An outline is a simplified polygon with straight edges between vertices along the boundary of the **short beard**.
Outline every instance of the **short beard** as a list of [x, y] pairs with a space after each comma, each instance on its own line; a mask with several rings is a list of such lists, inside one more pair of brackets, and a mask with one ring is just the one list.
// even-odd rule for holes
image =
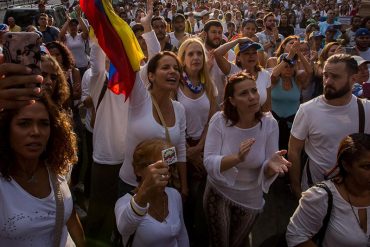
[[328, 91], [328, 87], [325, 87], [324, 85], [324, 95], [327, 100], [331, 100], [340, 98], [347, 94], [347, 93], [351, 91], [351, 88], [349, 83], [346, 84], [346, 85], [339, 89], [335, 91]]
[[205, 44], [213, 49], [215, 49], [219, 47], [221, 43], [221, 42], [218, 44], [217, 45], [213, 43], [207, 38], [206, 37]]

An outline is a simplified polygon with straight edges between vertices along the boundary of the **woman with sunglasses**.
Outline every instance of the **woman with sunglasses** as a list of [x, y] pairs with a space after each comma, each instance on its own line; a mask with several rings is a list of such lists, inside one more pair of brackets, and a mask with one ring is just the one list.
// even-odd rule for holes
[[211, 118], [206, 140], [204, 156], [204, 164], [208, 174], [206, 188], [204, 196], [204, 208], [209, 229], [210, 239], [212, 247], [237, 246], [245, 246], [248, 242], [248, 236], [251, 231], [257, 217], [261, 212], [264, 205], [263, 192], [267, 193], [270, 185], [278, 175], [286, 173], [291, 163], [283, 158], [286, 150], [278, 151], [278, 125], [271, 115], [262, 113], [255, 77], [247, 72], [240, 72], [229, 77], [225, 89], [223, 111], [218, 112]]
[[293, 46], [288, 53], [283, 53], [278, 59], [278, 65], [274, 67], [271, 75], [272, 89], [271, 96], [272, 94], [272, 113], [279, 124], [279, 149], [287, 149], [290, 133], [290, 129], [296, 112], [300, 104], [301, 90], [305, 88], [309, 82], [307, 73], [303, 70], [298, 70], [298, 57], [302, 57], [303, 55], [300, 50], [300, 46]]
[[[250, 38], [240, 38], [233, 41], [227, 43], [221, 46], [214, 51], [214, 56], [217, 63], [222, 72], [226, 75], [232, 75], [236, 73], [241, 71], [245, 71], [251, 74], [256, 78], [256, 82], [259, 95], [259, 101], [263, 112], [270, 111], [271, 107], [271, 83], [270, 74], [264, 69], [260, 66], [257, 51], [263, 47], [258, 43], [253, 42]], [[228, 61], [224, 56], [228, 51], [235, 47], [236, 59], [235, 64]]]
[[[298, 246], [321, 246], [325, 247], [330, 246], [336, 246], [340, 247], [345, 246], [368, 246], [370, 237], [370, 134], [355, 133], [348, 136], [343, 139], [339, 146], [337, 157], [337, 168], [333, 171], [338, 171], [334, 178], [323, 182], [330, 191], [332, 195], [332, 199], [330, 199], [328, 193], [321, 187], [314, 186], [302, 193], [299, 205], [291, 219], [287, 229], [286, 238], [289, 247]], [[326, 216], [329, 205], [329, 201], [332, 201], [331, 212], [325, 233], [319, 243], [313, 239], [323, 226], [323, 220]]]

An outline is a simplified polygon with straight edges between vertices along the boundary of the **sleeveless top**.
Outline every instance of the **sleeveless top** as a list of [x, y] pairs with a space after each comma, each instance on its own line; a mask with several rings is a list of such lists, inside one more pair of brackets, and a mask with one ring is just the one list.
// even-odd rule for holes
[[294, 115], [297, 111], [299, 107], [300, 103], [300, 94], [301, 96], [300, 90], [297, 85], [295, 79], [292, 80], [292, 88], [289, 90], [285, 90], [282, 85], [282, 80], [283, 79], [279, 78], [278, 83], [273, 87], [271, 91], [272, 105], [272, 111], [276, 113], [279, 117], [284, 118]]

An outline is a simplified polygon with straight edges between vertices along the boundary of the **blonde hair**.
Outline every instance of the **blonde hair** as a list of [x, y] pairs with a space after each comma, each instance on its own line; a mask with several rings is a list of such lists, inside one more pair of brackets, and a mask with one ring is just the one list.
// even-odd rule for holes
[[184, 62], [187, 49], [191, 44], [195, 43], [201, 46], [203, 55], [203, 67], [201, 70], [201, 79], [204, 84], [205, 91], [208, 98], [210, 102], [211, 106], [215, 104], [216, 100], [215, 90], [214, 85], [211, 79], [207, 66], [207, 57], [205, 52], [205, 48], [201, 40], [197, 38], [189, 38], [183, 42], [179, 48], [178, 52], [178, 56], [183, 65], [185, 72], [185, 67]]

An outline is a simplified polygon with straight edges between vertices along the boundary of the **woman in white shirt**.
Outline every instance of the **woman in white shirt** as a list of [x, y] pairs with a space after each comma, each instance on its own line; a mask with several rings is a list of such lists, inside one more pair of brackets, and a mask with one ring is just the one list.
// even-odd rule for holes
[[[200, 40], [196, 38], [190, 38], [183, 42], [180, 47], [178, 52], [178, 56], [183, 66], [183, 83], [181, 83], [177, 91], [177, 100], [184, 106], [186, 118], [187, 164], [187, 172], [189, 188], [189, 197], [186, 204], [185, 213], [186, 223], [189, 231], [189, 235], [195, 239], [199, 239], [207, 233], [206, 227], [201, 225], [205, 222], [203, 215], [202, 201], [206, 178], [206, 172], [203, 163], [203, 155], [205, 139], [207, 133], [208, 125], [210, 119], [216, 111], [216, 98], [214, 85], [210, 78], [206, 59], [206, 55], [204, 46]], [[201, 245], [207, 245], [206, 243]]]
[[[88, 55], [86, 52], [86, 48], [88, 37], [88, 30], [87, 26], [82, 18], [82, 13], [81, 9], [78, 4], [75, 8], [77, 19], [71, 19], [67, 13], [67, 19], [61, 30], [59, 34], [59, 39], [66, 44], [72, 53], [74, 58], [76, 67], [80, 70], [81, 79], [87, 69], [89, 65], [89, 60]], [[78, 32], [78, 26], [82, 31], [83, 32]], [[69, 31], [67, 34], [67, 30]]]
[[[261, 67], [259, 63], [258, 52], [263, 47], [258, 43], [253, 42], [251, 39], [244, 37], [229, 42], [221, 46], [214, 51], [214, 56], [217, 63], [222, 72], [226, 75], [231, 75], [244, 70], [249, 73], [256, 77], [256, 83], [259, 95], [260, 95], [260, 103], [263, 112], [267, 112], [271, 110], [271, 81], [269, 72]], [[235, 64], [228, 61], [224, 56], [228, 51], [235, 47], [236, 60]]]
[[[331, 190], [333, 198], [332, 210], [324, 237], [321, 241], [323, 247], [331, 246], [342, 247], [349, 246], [364, 247], [369, 246], [370, 230], [370, 134], [355, 133], [344, 138], [339, 146], [337, 158], [337, 168], [339, 168], [339, 173], [334, 179], [322, 182]], [[326, 215], [328, 207], [328, 193], [322, 188], [314, 186], [302, 194], [299, 205], [294, 214], [291, 218], [288, 226], [286, 235], [288, 246], [312, 246], [316, 244], [312, 239], [319, 231], [323, 225], [323, 220]]]
[[129, 99], [129, 104], [127, 126], [127, 132], [125, 140], [127, 144], [124, 150], [124, 161], [119, 173], [119, 175], [123, 182], [124, 192], [128, 192], [130, 188], [138, 186], [132, 164], [133, 153], [136, 146], [141, 142], [148, 139], [157, 138], [167, 139], [166, 128], [168, 131], [169, 137], [172, 143], [176, 148], [178, 161], [176, 167], [178, 171], [180, 192], [183, 197], [188, 196], [188, 190], [186, 172], [186, 142], [185, 137], [186, 121], [184, 108], [179, 102], [172, 100], [172, 97], [179, 87], [182, 70], [181, 63], [173, 52], [159, 52], [160, 46], [150, 23], [152, 11], [148, 9], [148, 14], [140, 20], [144, 28], [144, 32], [143, 37], [146, 41], [150, 58], [149, 62], [141, 68], [140, 72], [136, 76], [136, 80]]
[[117, 201], [115, 208], [117, 227], [122, 236], [123, 240], [124, 246], [140, 247], [144, 246], [159, 247], [189, 247], [189, 242], [182, 214], [182, 202], [180, 194], [175, 189], [167, 187], [169, 176], [169, 166], [162, 161], [162, 151], [171, 147], [170, 144], [162, 139], [152, 139], [144, 141], [137, 146], [133, 155], [133, 167], [139, 183], [137, 187], [131, 192], [125, 195]]
[[84, 246], [84, 240], [83, 231], [76, 214], [73, 209], [73, 200], [65, 176], [71, 165], [76, 162], [76, 135], [71, 131], [72, 125], [69, 117], [50, 101], [49, 97], [42, 95], [32, 104], [27, 105], [15, 110], [5, 110], [0, 113], [0, 166], [0, 224], [1, 228], [0, 235], [0, 246], [59, 246], [63, 247]]
[[208, 173], [206, 190], [204, 196], [204, 207], [210, 234], [210, 239], [212, 247], [221, 246], [245, 246], [248, 242], [248, 236], [257, 217], [262, 210], [264, 204], [263, 192], [267, 193], [269, 187], [279, 173], [287, 172], [290, 163], [282, 157], [287, 151], [278, 151], [278, 128], [276, 120], [269, 114], [262, 114], [255, 77], [242, 71], [228, 78], [225, 91], [223, 111], [215, 114], [211, 119], [205, 145], [204, 164]]

